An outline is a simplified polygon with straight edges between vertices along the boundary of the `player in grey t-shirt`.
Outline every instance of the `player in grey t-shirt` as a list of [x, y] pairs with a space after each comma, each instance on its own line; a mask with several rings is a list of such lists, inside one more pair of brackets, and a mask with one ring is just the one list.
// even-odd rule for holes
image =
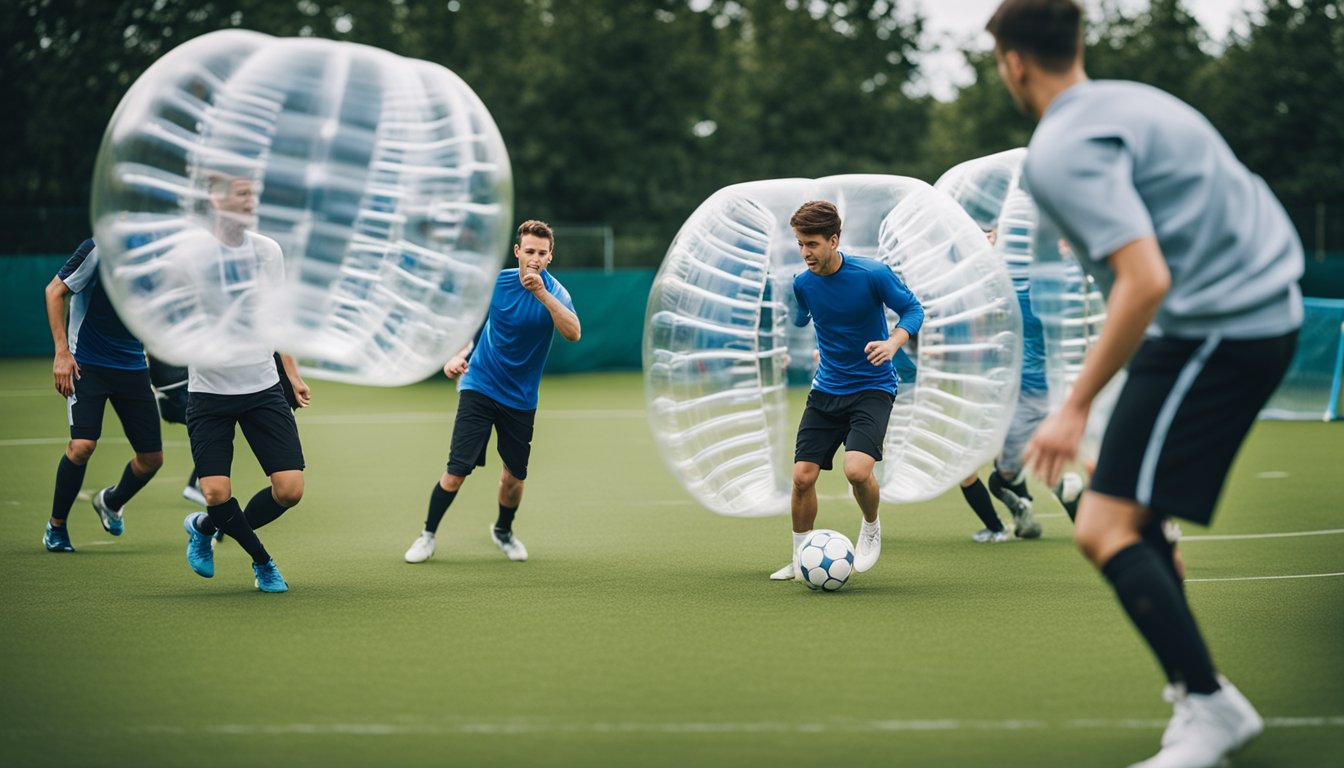
[[[999, 73], [1019, 107], [1041, 119], [1030, 143], [1024, 179], [1045, 217], [1058, 226], [1108, 295], [1106, 323], [1067, 399], [1038, 429], [1023, 454], [1027, 464], [1050, 486], [1077, 454], [1093, 399], [1126, 362], [1129, 374], [1103, 439], [1095, 473], [1078, 509], [1075, 538], [1082, 552], [1104, 575], [1166, 672], [1175, 711], [1156, 756], [1140, 764], [1145, 768], [1197, 768], [1215, 765], [1263, 731], [1263, 721], [1243, 695], [1217, 672], [1182, 590], [1182, 575], [1162, 527], [1173, 515], [1207, 524], [1239, 446], [1290, 362], [1303, 312], [1296, 282], [1303, 269], [1301, 245], [1289, 220], [1262, 180], [1243, 167], [1207, 119], [1174, 97], [1138, 83], [1089, 81], [1082, 66], [1081, 10], [1073, 0], [1005, 0], [986, 26], [995, 38]], [[1037, 237], [1053, 237], [1044, 225]]]

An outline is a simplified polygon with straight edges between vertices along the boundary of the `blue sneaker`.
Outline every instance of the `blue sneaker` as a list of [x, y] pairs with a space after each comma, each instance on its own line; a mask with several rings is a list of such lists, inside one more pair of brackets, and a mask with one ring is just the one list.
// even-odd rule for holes
[[288, 587], [272, 558], [263, 565], [253, 564], [256, 588], [264, 592], [280, 593], [288, 591]]
[[44, 533], [43, 544], [47, 550], [53, 552], [76, 552], [70, 540], [67, 526], [53, 527], [48, 520]]
[[186, 553], [187, 562], [195, 573], [206, 578], [211, 578], [214, 574], [213, 551], [213, 541], [211, 537], [199, 531], [195, 525], [196, 518], [205, 514], [201, 512], [195, 512], [186, 516], [183, 525], [188, 535], [188, 541]]
[[113, 488], [110, 486], [103, 489], [93, 496], [92, 505], [99, 518], [103, 528], [110, 534], [114, 536], [120, 536], [124, 529], [123, 515], [124, 509], [114, 510], [107, 506], [104, 496]]

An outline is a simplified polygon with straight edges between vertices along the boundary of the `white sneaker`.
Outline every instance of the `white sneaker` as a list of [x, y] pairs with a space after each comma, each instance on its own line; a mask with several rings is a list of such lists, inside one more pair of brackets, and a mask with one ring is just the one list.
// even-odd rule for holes
[[785, 581], [802, 580], [801, 572], [797, 566], [796, 557], [793, 561], [773, 573], [769, 576], [770, 580]]
[[496, 531], [492, 523], [490, 529], [491, 540], [502, 550], [509, 560], [517, 562], [527, 561], [528, 552], [520, 540], [511, 532], [500, 534]]
[[423, 532], [413, 543], [409, 549], [405, 552], [405, 561], [409, 563], [418, 563], [426, 561], [433, 556], [436, 546], [436, 539], [435, 534], [428, 532]]
[[855, 550], [854, 571], [859, 572], [866, 572], [877, 562], [881, 551], [881, 528], [879, 519], [870, 525], [866, 521], [862, 523]]
[[979, 543], [999, 543], [1009, 540], [1009, 536], [1006, 530], [994, 531], [984, 528], [972, 535], [972, 541]]
[[1040, 538], [1042, 531], [1041, 525], [1035, 520], [1031, 500], [1017, 498], [1018, 504], [1010, 508], [1014, 519], [1014, 534], [1017, 538], [1030, 539]]
[[1184, 684], [1180, 683], [1169, 683], [1163, 687], [1162, 698], [1173, 706], [1173, 716], [1169, 721], [1163, 734], [1160, 743], [1162, 747], [1167, 747], [1175, 741], [1182, 729], [1187, 718], [1185, 714], [1186, 692]]
[[1230, 683], [1212, 694], [1190, 694], [1178, 696], [1172, 721], [1163, 735], [1164, 746], [1154, 757], [1136, 764], [1130, 768], [1217, 768], [1231, 752], [1243, 746], [1264, 730], [1264, 721], [1247, 700]]
[[193, 485], [188, 485], [184, 487], [181, 495], [185, 499], [201, 507], [207, 507], [208, 505], [199, 486]]

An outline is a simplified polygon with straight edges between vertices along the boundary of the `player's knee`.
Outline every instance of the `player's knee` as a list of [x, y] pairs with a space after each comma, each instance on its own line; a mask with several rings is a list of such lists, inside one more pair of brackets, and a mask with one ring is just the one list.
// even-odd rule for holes
[[846, 464], [845, 469], [845, 477], [852, 486], [862, 486], [867, 484], [873, 478], [871, 466], [854, 466]]
[[133, 467], [137, 475], [144, 477], [156, 473], [162, 466], [164, 462], [164, 455], [162, 451], [149, 453], [137, 453], [133, 460]]
[[465, 477], [445, 472], [441, 477], [439, 481], [439, 485], [441, 489], [447, 492], [455, 492], [459, 490], [465, 481]]
[[500, 489], [500, 494], [502, 499], [510, 506], [516, 506], [521, 499], [524, 487], [524, 481], [514, 476], [506, 470], [501, 474]]
[[1103, 550], [1102, 539], [1095, 530], [1078, 524], [1074, 530], [1074, 543], [1082, 554], [1092, 563], [1100, 567], [1099, 559]]
[[72, 439], [68, 444], [66, 452], [67, 458], [72, 462], [78, 465], [82, 465], [88, 462], [96, 448], [96, 441], [84, 439]]
[[304, 481], [301, 473], [296, 473], [296, 476], [284, 477], [272, 477], [272, 494], [276, 502], [283, 507], [288, 508], [294, 507], [301, 501], [304, 491]]
[[793, 474], [792, 481], [793, 489], [794, 493], [805, 493], [811, 490], [815, 486], [820, 471], [815, 469], [795, 467]]
[[217, 506], [228, 501], [232, 494], [230, 479], [226, 476], [209, 476], [198, 478], [202, 494], [206, 501], [207, 506]]

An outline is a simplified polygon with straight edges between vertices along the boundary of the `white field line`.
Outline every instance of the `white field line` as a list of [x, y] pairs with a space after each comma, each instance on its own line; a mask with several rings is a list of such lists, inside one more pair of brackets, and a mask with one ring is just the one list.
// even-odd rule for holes
[[1315, 578], [1340, 577], [1344, 576], [1344, 572], [1330, 573], [1304, 574], [1255, 576], [1207, 578], [1186, 578], [1184, 583], [1213, 582], [1255, 581], [1268, 580], [1302, 579]]
[[[363, 425], [436, 423], [451, 424], [455, 417], [454, 412], [393, 412], [395, 413], [331, 415], [300, 413], [297, 418], [301, 432], [306, 426], [348, 425]], [[644, 419], [645, 411], [628, 409], [598, 410], [547, 410], [543, 408], [538, 411], [538, 418], [563, 420], [622, 419]], [[69, 441], [69, 437], [0, 438], [0, 447], [21, 447], [64, 444]], [[106, 435], [99, 439], [100, 443], [125, 445], [129, 442], [123, 437]], [[186, 441], [165, 441], [165, 446], [180, 447], [189, 445]]]
[[51, 396], [61, 399], [61, 396], [53, 386], [49, 388], [39, 389], [29, 389], [7, 390], [0, 391], [0, 398], [19, 397], [28, 397]]
[[[114, 734], [186, 735], [217, 734], [254, 736], [327, 735], [379, 736], [432, 735], [533, 735], [566, 734], [618, 735], [625, 734], [711, 735], [919, 732], [942, 731], [1160, 730], [1168, 724], [1166, 719], [1074, 719], [1059, 721], [1024, 719], [994, 720], [934, 719], [796, 722], [768, 721], [720, 722], [552, 722], [517, 719], [493, 721], [432, 723], [281, 723], [265, 725], [245, 724], [160, 725], [119, 727]], [[1265, 718], [1268, 728], [1344, 728], [1344, 716], [1308, 716], [1299, 717]], [[0, 735], [27, 735], [41, 730], [10, 727], [0, 727]]]
[[1182, 536], [1180, 540], [1183, 543], [1193, 541], [1212, 541], [1249, 540], [1311, 536], [1344, 534], [1344, 529], [1323, 529], [1323, 530], [1289, 532], [1249, 534], [1210, 535]]
[[[23, 438], [5, 439], [0, 439], [0, 448], [9, 447], [23, 447], [53, 445], [66, 445], [71, 439], [67, 436], [62, 437]], [[129, 445], [129, 441], [125, 437], [105, 435], [98, 439], [99, 445]], [[166, 440], [162, 442], [165, 447], [189, 447], [189, 442], [185, 440]]]

